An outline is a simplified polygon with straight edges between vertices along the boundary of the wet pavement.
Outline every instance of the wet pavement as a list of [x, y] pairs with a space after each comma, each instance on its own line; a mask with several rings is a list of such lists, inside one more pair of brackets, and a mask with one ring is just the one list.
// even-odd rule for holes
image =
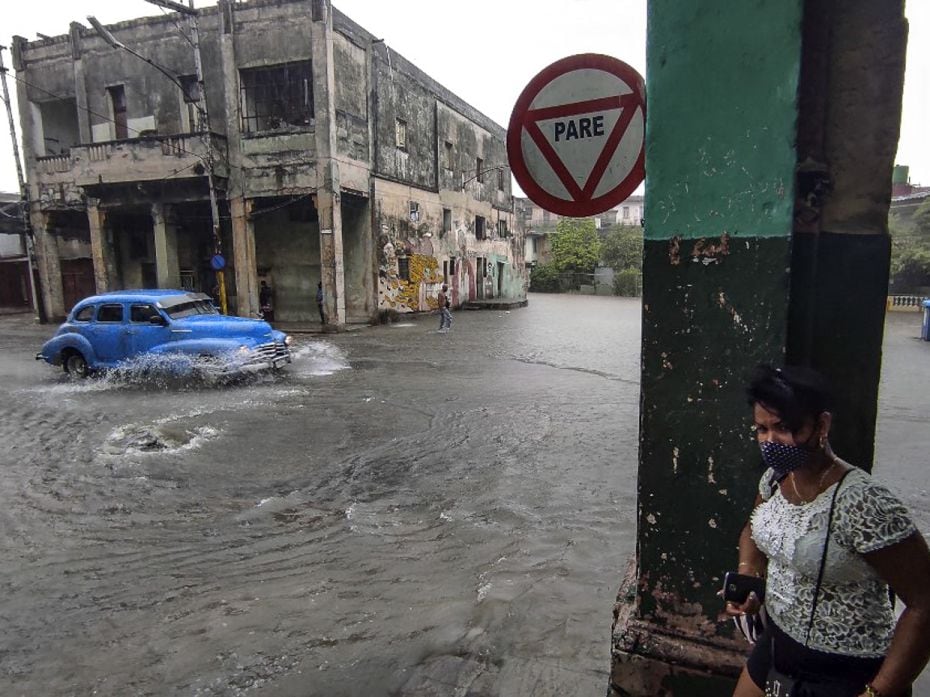
[[[0, 695], [382, 695], [583, 696], [605, 694], [609, 664], [611, 607], [627, 560], [634, 550], [640, 304], [635, 299], [531, 295], [529, 308], [455, 313], [452, 333], [436, 334], [437, 316], [336, 335], [298, 337], [295, 363], [283, 374], [222, 385], [119, 376], [76, 383], [31, 357], [52, 328], [33, 326], [27, 316], [0, 318], [0, 619]], [[925, 530], [930, 530], [924, 467], [930, 447], [926, 391], [930, 383], [930, 343], [917, 341], [918, 315], [890, 316], [886, 334], [877, 471], [904, 495]]]

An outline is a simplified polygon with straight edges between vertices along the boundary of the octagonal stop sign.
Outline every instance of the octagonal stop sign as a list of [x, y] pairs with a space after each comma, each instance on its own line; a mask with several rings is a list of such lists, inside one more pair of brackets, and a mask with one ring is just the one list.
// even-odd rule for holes
[[564, 216], [585, 217], [605, 211], [626, 199], [644, 179], [645, 89], [642, 77], [631, 67], [618, 59], [598, 54], [582, 54], [562, 59], [547, 67], [531, 80], [518, 99], [511, 116], [507, 136], [508, 159], [515, 177], [529, 198], [545, 209]]

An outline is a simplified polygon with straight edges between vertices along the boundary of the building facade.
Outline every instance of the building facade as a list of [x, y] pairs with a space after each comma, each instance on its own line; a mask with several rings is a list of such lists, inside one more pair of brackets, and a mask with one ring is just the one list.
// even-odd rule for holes
[[18, 194], [0, 193], [0, 311], [25, 311], [31, 308], [31, 289], [29, 281], [29, 268], [23, 224], [21, 199]]
[[[545, 264], [551, 260], [550, 235], [554, 233], [561, 215], [545, 210], [526, 197], [514, 197], [514, 218], [519, 234], [524, 238], [524, 260], [528, 267]], [[640, 195], [632, 195], [621, 203], [606, 211], [593, 217], [597, 230], [605, 230], [615, 225], [642, 226], [644, 217], [644, 197]]]
[[[230, 310], [246, 317], [258, 312], [261, 281], [270, 286], [276, 321], [319, 321], [316, 292], [322, 283], [327, 324], [370, 321], [383, 311], [412, 312], [433, 309], [438, 286], [447, 281], [455, 305], [480, 298], [524, 298], [526, 283], [522, 241], [514, 225], [503, 128], [471, 107], [323, 0], [222, 1], [198, 15], [203, 82], [199, 82], [192, 44], [179, 32], [180, 14], [138, 19], [107, 27], [116, 39], [164, 69], [159, 71], [77, 22], [67, 35], [34, 41], [14, 38], [14, 56], [37, 257], [48, 317], [61, 317], [82, 296], [97, 291], [137, 287], [179, 287], [217, 294], [216, 254], [222, 254]], [[212, 172], [220, 225], [215, 229], [209, 194]]]

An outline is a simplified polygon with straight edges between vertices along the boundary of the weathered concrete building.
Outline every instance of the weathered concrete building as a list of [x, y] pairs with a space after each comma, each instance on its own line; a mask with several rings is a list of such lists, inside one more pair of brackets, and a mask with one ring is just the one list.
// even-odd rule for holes
[[[517, 230], [524, 240], [524, 257], [526, 265], [531, 267], [537, 264], [547, 264], [551, 259], [551, 248], [549, 236], [554, 233], [561, 215], [546, 210], [527, 198], [514, 197], [514, 218]], [[644, 213], [644, 197], [640, 195], [632, 195], [621, 203], [606, 211], [593, 217], [597, 230], [603, 230], [615, 225], [641, 226]]]
[[[138, 19], [109, 26], [116, 39], [163, 68], [166, 75], [75, 22], [67, 35], [30, 42], [16, 36], [14, 57], [37, 252], [47, 314], [56, 318], [86, 293], [129, 287], [181, 287], [212, 292], [216, 282], [209, 260], [221, 249], [228, 265], [225, 274], [232, 310], [243, 316], [256, 313], [261, 280], [273, 288], [276, 321], [305, 321], [317, 319], [316, 290], [323, 283], [328, 323], [368, 321], [383, 311], [410, 312], [431, 309], [440, 283], [448, 281], [455, 305], [475, 298], [524, 298], [526, 282], [522, 238], [516, 237], [503, 128], [471, 107], [323, 0], [222, 1], [198, 14], [204, 82], [198, 83], [193, 46], [179, 30], [178, 14]], [[215, 173], [221, 233], [214, 236], [208, 188], [208, 172]], [[204, 130], [201, 89], [205, 97], [211, 133]]]
[[21, 199], [17, 194], [0, 193], [0, 311], [25, 311], [31, 306], [31, 291], [28, 274], [29, 268], [23, 226]]

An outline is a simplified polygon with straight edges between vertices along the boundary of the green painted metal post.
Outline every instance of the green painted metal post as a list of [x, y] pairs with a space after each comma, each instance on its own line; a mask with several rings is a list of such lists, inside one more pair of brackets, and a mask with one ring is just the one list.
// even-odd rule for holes
[[638, 537], [637, 556], [620, 591], [615, 613], [611, 696], [661, 697], [729, 694], [748, 647], [718, 616], [723, 606], [716, 596], [724, 572], [734, 567], [738, 534], [746, 520], [762, 469], [742, 392], [747, 374], [759, 361], [806, 363], [828, 374], [838, 391], [832, 440], [839, 451], [867, 470], [872, 464], [889, 251], [886, 225], [900, 115], [907, 27], [902, 0], [801, 0], [730, 3], [723, 0], [650, 0], [647, 57], [646, 193]]
[[793, 211], [798, 78], [801, 58], [801, 1], [730, 3], [719, 0], [651, 0], [648, 14], [647, 83], [648, 106], [638, 538], [637, 564], [628, 581], [633, 602], [622, 605], [614, 636], [613, 693], [642, 696], [724, 694], [743, 659], [743, 646], [733, 639], [730, 627], [717, 621], [722, 573], [735, 565], [735, 545], [761, 471], [749, 431], [742, 390], [746, 373], [760, 361], [780, 361], [785, 347]]

